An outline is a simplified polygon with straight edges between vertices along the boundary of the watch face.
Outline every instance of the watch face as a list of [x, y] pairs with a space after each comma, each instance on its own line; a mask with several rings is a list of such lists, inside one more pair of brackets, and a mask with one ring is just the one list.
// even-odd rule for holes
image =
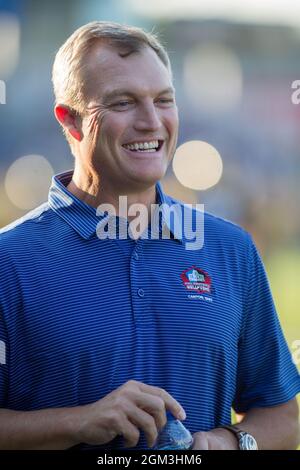
[[256, 440], [251, 435], [247, 433], [243, 433], [240, 437], [240, 441], [239, 442], [241, 451], [242, 450], [258, 450], [258, 448]]

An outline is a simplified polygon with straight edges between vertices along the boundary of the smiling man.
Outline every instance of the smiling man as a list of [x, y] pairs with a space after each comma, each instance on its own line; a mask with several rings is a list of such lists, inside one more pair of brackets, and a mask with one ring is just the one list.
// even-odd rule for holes
[[[64, 67], [64, 62], [61, 58], [71, 46], [72, 40], [59, 52], [55, 62], [53, 78], [57, 102], [55, 114], [67, 133], [72, 135], [72, 147], [76, 160], [75, 170], [68, 189], [87, 203], [95, 207], [104, 202], [111, 202], [115, 206], [119, 195], [127, 195], [129, 204], [139, 202], [148, 205], [155, 202], [155, 183], [163, 177], [175, 151], [178, 132], [178, 115], [168, 59], [163, 49], [158, 52], [135, 38], [125, 40], [99, 39], [91, 47], [87, 56], [83, 56], [78, 64], [77, 79], [82, 84], [78, 107], [74, 102], [74, 94], [70, 98], [70, 106], [66, 106], [65, 87], [68, 83], [69, 77], [62, 81], [60, 75], [68, 72]], [[74, 106], [79, 113], [74, 113]]]
[[[129, 223], [132, 213], [120, 218], [120, 196], [126, 196], [129, 209], [137, 205], [146, 209], [141, 234], [152, 233], [151, 205], [183, 208], [182, 204], [166, 195], [159, 184], [175, 152], [178, 133], [178, 114], [169, 59], [165, 50], [155, 37], [138, 28], [103, 22], [93, 22], [75, 31], [57, 53], [53, 69], [53, 81], [56, 100], [55, 114], [64, 131], [75, 159], [74, 170], [54, 176], [47, 202], [0, 232], [0, 340], [3, 347], [0, 368], [0, 449], [61, 449], [91, 446], [106, 450], [127, 447], [141, 449], [153, 445], [159, 430], [166, 424], [166, 411], [183, 420], [193, 435], [195, 449], [294, 449], [299, 442], [298, 409], [295, 397], [300, 390], [300, 380], [280, 327], [262, 261], [249, 234], [238, 226], [209, 214], [204, 214], [204, 246], [197, 250], [187, 250], [185, 232], [163, 214], [158, 220], [157, 237], [121, 237], [100, 239], [97, 235], [97, 225], [111, 219], [108, 211], [98, 209], [109, 206], [115, 209], [117, 225]], [[231, 426], [231, 406], [243, 416], [238, 428]]]

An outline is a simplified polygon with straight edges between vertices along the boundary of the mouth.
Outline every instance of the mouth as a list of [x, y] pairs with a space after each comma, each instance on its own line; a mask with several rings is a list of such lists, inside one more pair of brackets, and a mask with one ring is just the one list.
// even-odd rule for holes
[[122, 146], [126, 151], [136, 155], [136, 156], [140, 156], [143, 154], [149, 154], [158, 156], [164, 144], [164, 140], [153, 140], [155, 141], [141, 143], [137, 143], [123, 144]]

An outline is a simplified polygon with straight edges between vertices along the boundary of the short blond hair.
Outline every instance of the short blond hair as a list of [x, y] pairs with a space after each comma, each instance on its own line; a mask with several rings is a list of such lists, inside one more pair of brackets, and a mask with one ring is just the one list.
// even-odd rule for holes
[[120, 50], [119, 55], [123, 58], [132, 53], [140, 51], [144, 47], [148, 47], [152, 48], [170, 73], [172, 80], [172, 73], [171, 66], [168, 54], [165, 48], [159, 40], [156, 34], [147, 32], [141, 28], [117, 23], [102, 21], [93, 21], [81, 27], [74, 32], [59, 49], [55, 57], [52, 73], [52, 79], [56, 103], [62, 103], [72, 108], [80, 114], [84, 112], [84, 106], [83, 83], [80, 83], [80, 76], [79, 72], [83, 65], [85, 57], [95, 43], [100, 40], [105, 40]]

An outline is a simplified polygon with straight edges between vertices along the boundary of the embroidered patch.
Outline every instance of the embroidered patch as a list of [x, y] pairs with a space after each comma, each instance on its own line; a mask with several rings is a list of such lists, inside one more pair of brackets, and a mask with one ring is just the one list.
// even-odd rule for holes
[[193, 266], [185, 270], [181, 273], [181, 278], [186, 288], [190, 292], [194, 292], [198, 294], [206, 294], [211, 295], [213, 292], [212, 286], [212, 282], [210, 276], [206, 272], [199, 268]]

